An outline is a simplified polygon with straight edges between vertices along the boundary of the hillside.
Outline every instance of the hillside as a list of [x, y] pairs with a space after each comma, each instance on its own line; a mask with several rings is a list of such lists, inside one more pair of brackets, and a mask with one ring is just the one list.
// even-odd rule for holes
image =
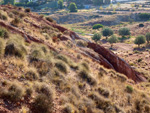
[[0, 6], [0, 84], [0, 113], [29, 113], [27, 112], [36, 113], [150, 113], [149, 78], [149, 76], [146, 77], [143, 73], [138, 72], [131, 67], [127, 62], [119, 57], [114, 53], [100, 45], [78, 35], [74, 32], [57, 24], [49, 17], [45, 17], [29, 11], [31, 10], [9, 5]]

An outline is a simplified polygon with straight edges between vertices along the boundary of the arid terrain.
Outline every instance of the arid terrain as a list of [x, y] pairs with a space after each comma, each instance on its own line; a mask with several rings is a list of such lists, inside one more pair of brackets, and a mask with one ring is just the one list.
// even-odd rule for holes
[[92, 40], [90, 35], [103, 29], [93, 30], [91, 25], [86, 26], [85, 23], [71, 24], [57, 24], [51, 17], [37, 14], [26, 8], [17, 7], [10, 5], [1, 5], [0, 10], [0, 113], [150, 113], [150, 87], [149, 89], [150, 81], [150, 64], [149, 45], [143, 44], [140, 49], [133, 43], [136, 35], [149, 31], [149, 22], [145, 22], [143, 23], [145, 27], [139, 28], [138, 26], [140, 22], [134, 22], [131, 24], [124, 23], [120, 25], [114, 25], [110, 26], [116, 34], [119, 28], [123, 26], [129, 27], [131, 30], [131, 37], [120, 41], [119, 43], [115, 43], [111, 49], [109, 43], [105, 41], [105, 37], [102, 37], [101, 41], [95, 42]]

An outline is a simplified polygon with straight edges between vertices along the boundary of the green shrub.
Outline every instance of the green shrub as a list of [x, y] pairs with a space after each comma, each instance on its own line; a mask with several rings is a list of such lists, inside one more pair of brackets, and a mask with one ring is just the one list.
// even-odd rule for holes
[[131, 34], [130, 31], [130, 29], [126, 28], [120, 28], [119, 31], [119, 35], [123, 36], [121, 37], [127, 36]]
[[104, 28], [102, 32], [103, 36], [107, 37], [106, 38], [106, 40], [109, 36], [113, 35], [113, 30], [110, 28]]
[[57, 61], [55, 64], [56, 68], [60, 71], [66, 74], [68, 72], [68, 68], [66, 64], [65, 63], [61, 61]]
[[77, 12], [78, 11], [77, 7], [75, 3], [71, 3], [70, 2], [69, 7], [70, 12]]
[[52, 113], [53, 107], [53, 99], [50, 98], [43, 94], [41, 94], [37, 96], [36, 97], [32, 104], [32, 111], [35, 113]]
[[115, 35], [112, 35], [108, 40], [108, 41], [111, 45], [112, 48], [113, 44], [114, 42], [115, 44], [118, 40], [118, 39]]
[[103, 25], [101, 24], [95, 24], [94, 26], [93, 24], [93, 29], [96, 29], [103, 28]]
[[150, 17], [150, 13], [140, 13], [139, 16], [140, 19], [148, 20]]
[[96, 42], [100, 40], [101, 38], [101, 34], [99, 33], [95, 33], [92, 38], [92, 40], [94, 40]]
[[0, 37], [6, 39], [4, 38], [9, 38], [9, 34], [7, 30], [3, 29], [0, 29]]
[[144, 35], [141, 35], [137, 36], [134, 42], [136, 44], [140, 47], [140, 45], [145, 43], [146, 41], [146, 39]]
[[126, 90], [128, 93], [132, 93], [133, 91], [133, 87], [129, 85], [126, 86]]

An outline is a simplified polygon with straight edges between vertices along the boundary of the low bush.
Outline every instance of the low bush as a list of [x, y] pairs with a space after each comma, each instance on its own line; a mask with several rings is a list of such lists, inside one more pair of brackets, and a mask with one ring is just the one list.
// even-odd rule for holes
[[88, 44], [84, 41], [80, 40], [79, 40], [76, 42], [77, 46], [82, 47], [87, 47]]
[[144, 24], [139, 24], [139, 27], [144, 27]]
[[49, 88], [51, 87], [45, 84], [44, 83], [41, 87], [40, 92], [45, 95], [50, 99], [52, 100], [54, 97], [54, 93], [52, 89]]
[[93, 29], [97, 29], [105, 27], [101, 24], [95, 24], [93, 27]]
[[0, 37], [5, 39], [8, 38], [9, 38], [9, 34], [7, 30], [3, 29], [0, 29]]
[[63, 111], [62, 109], [63, 113], [78, 113], [78, 112], [72, 104], [65, 104], [63, 107]]
[[16, 26], [14, 27], [18, 27], [18, 26], [21, 21], [20, 19], [16, 17], [17, 18], [13, 18], [15, 19], [11, 21], [11, 25]]
[[31, 81], [36, 80], [39, 78], [38, 74], [36, 70], [37, 69], [31, 68], [26, 72], [25, 77], [25, 78]]
[[105, 89], [106, 88], [99, 87], [98, 90], [99, 94], [103, 95], [104, 97], [108, 98], [110, 94], [109, 90]]
[[5, 14], [4, 16], [0, 11], [0, 19], [4, 20], [8, 20], [8, 18]]
[[35, 113], [51, 113], [53, 109], [53, 100], [45, 95], [44, 94], [40, 94], [37, 96], [36, 97], [32, 104], [32, 111]]
[[20, 100], [23, 96], [23, 88], [15, 84], [12, 84], [9, 88], [8, 90], [4, 90], [2, 93], [2, 97], [10, 101], [15, 102]]
[[54, 22], [55, 24], [55, 21], [50, 17], [46, 17], [46, 21], [47, 20], [50, 22]]
[[66, 64], [65, 63], [61, 61], [57, 61], [55, 64], [56, 68], [60, 71], [66, 74], [68, 72], [68, 68]]
[[95, 103], [97, 107], [98, 108], [104, 110], [106, 112], [108, 107], [112, 106], [110, 100], [106, 99], [105, 98], [101, 96], [96, 93], [92, 92], [94, 93], [89, 94], [89, 96], [88, 97], [92, 99]]
[[15, 56], [20, 58], [24, 58], [27, 53], [26, 47], [25, 47], [23, 43], [22, 45], [22, 43], [17, 41], [17, 38], [15, 42], [15, 39], [11, 39], [7, 41], [9, 42], [6, 43], [5, 51], [5, 55], [7, 56], [10, 55], [11, 56]]
[[58, 55], [56, 58], [63, 61], [68, 64], [69, 62], [69, 58], [63, 55]]
[[126, 90], [128, 93], [132, 93], [133, 91], [133, 87], [129, 85], [126, 86]]
[[96, 85], [97, 82], [96, 81], [89, 73], [87, 70], [83, 69], [79, 71], [78, 76], [80, 77], [89, 84], [92, 85]]
[[32, 11], [31, 10], [30, 8], [26, 8], [25, 11], [26, 12], [28, 13]]

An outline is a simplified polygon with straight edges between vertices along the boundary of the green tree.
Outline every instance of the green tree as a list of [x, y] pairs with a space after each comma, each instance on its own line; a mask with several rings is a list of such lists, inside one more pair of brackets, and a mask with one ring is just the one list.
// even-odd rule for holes
[[95, 33], [93, 37], [92, 36], [92, 40], [94, 40], [96, 42], [100, 40], [101, 38], [101, 34], [99, 33]]
[[121, 5], [118, 1], [117, 3], [117, 7], [120, 8]]
[[103, 4], [103, 0], [93, 0], [94, 5], [102, 5]]
[[104, 28], [102, 32], [103, 36], [107, 37], [106, 38], [107, 40], [109, 36], [113, 35], [113, 30], [109, 28]]
[[139, 48], [140, 46], [140, 45], [145, 43], [146, 41], [146, 39], [144, 35], [141, 35], [137, 36], [134, 42], [134, 43], [138, 45]]
[[119, 30], [119, 35], [123, 36], [121, 37], [127, 36], [131, 34], [129, 29], [127, 28], [122, 28], [120, 29]]
[[69, 8], [70, 12], [77, 12], [77, 10], [78, 12], [77, 7], [75, 3], [70, 3]]
[[111, 45], [111, 49], [113, 47], [113, 43], [116, 43], [118, 41], [118, 37], [117, 39], [116, 35], [112, 35], [108, 40], [108, 41]]
[[13, 5], [15, 4], [15, 0], [4, 0], [4, 4], [8, 4], [9, 3]]
[[150, 32], [146, 34], [146, 40], [148, 44], [150, 41]]
[[63, 0], [59, 0], [58, 3], [60, 9], [63, 9]]

